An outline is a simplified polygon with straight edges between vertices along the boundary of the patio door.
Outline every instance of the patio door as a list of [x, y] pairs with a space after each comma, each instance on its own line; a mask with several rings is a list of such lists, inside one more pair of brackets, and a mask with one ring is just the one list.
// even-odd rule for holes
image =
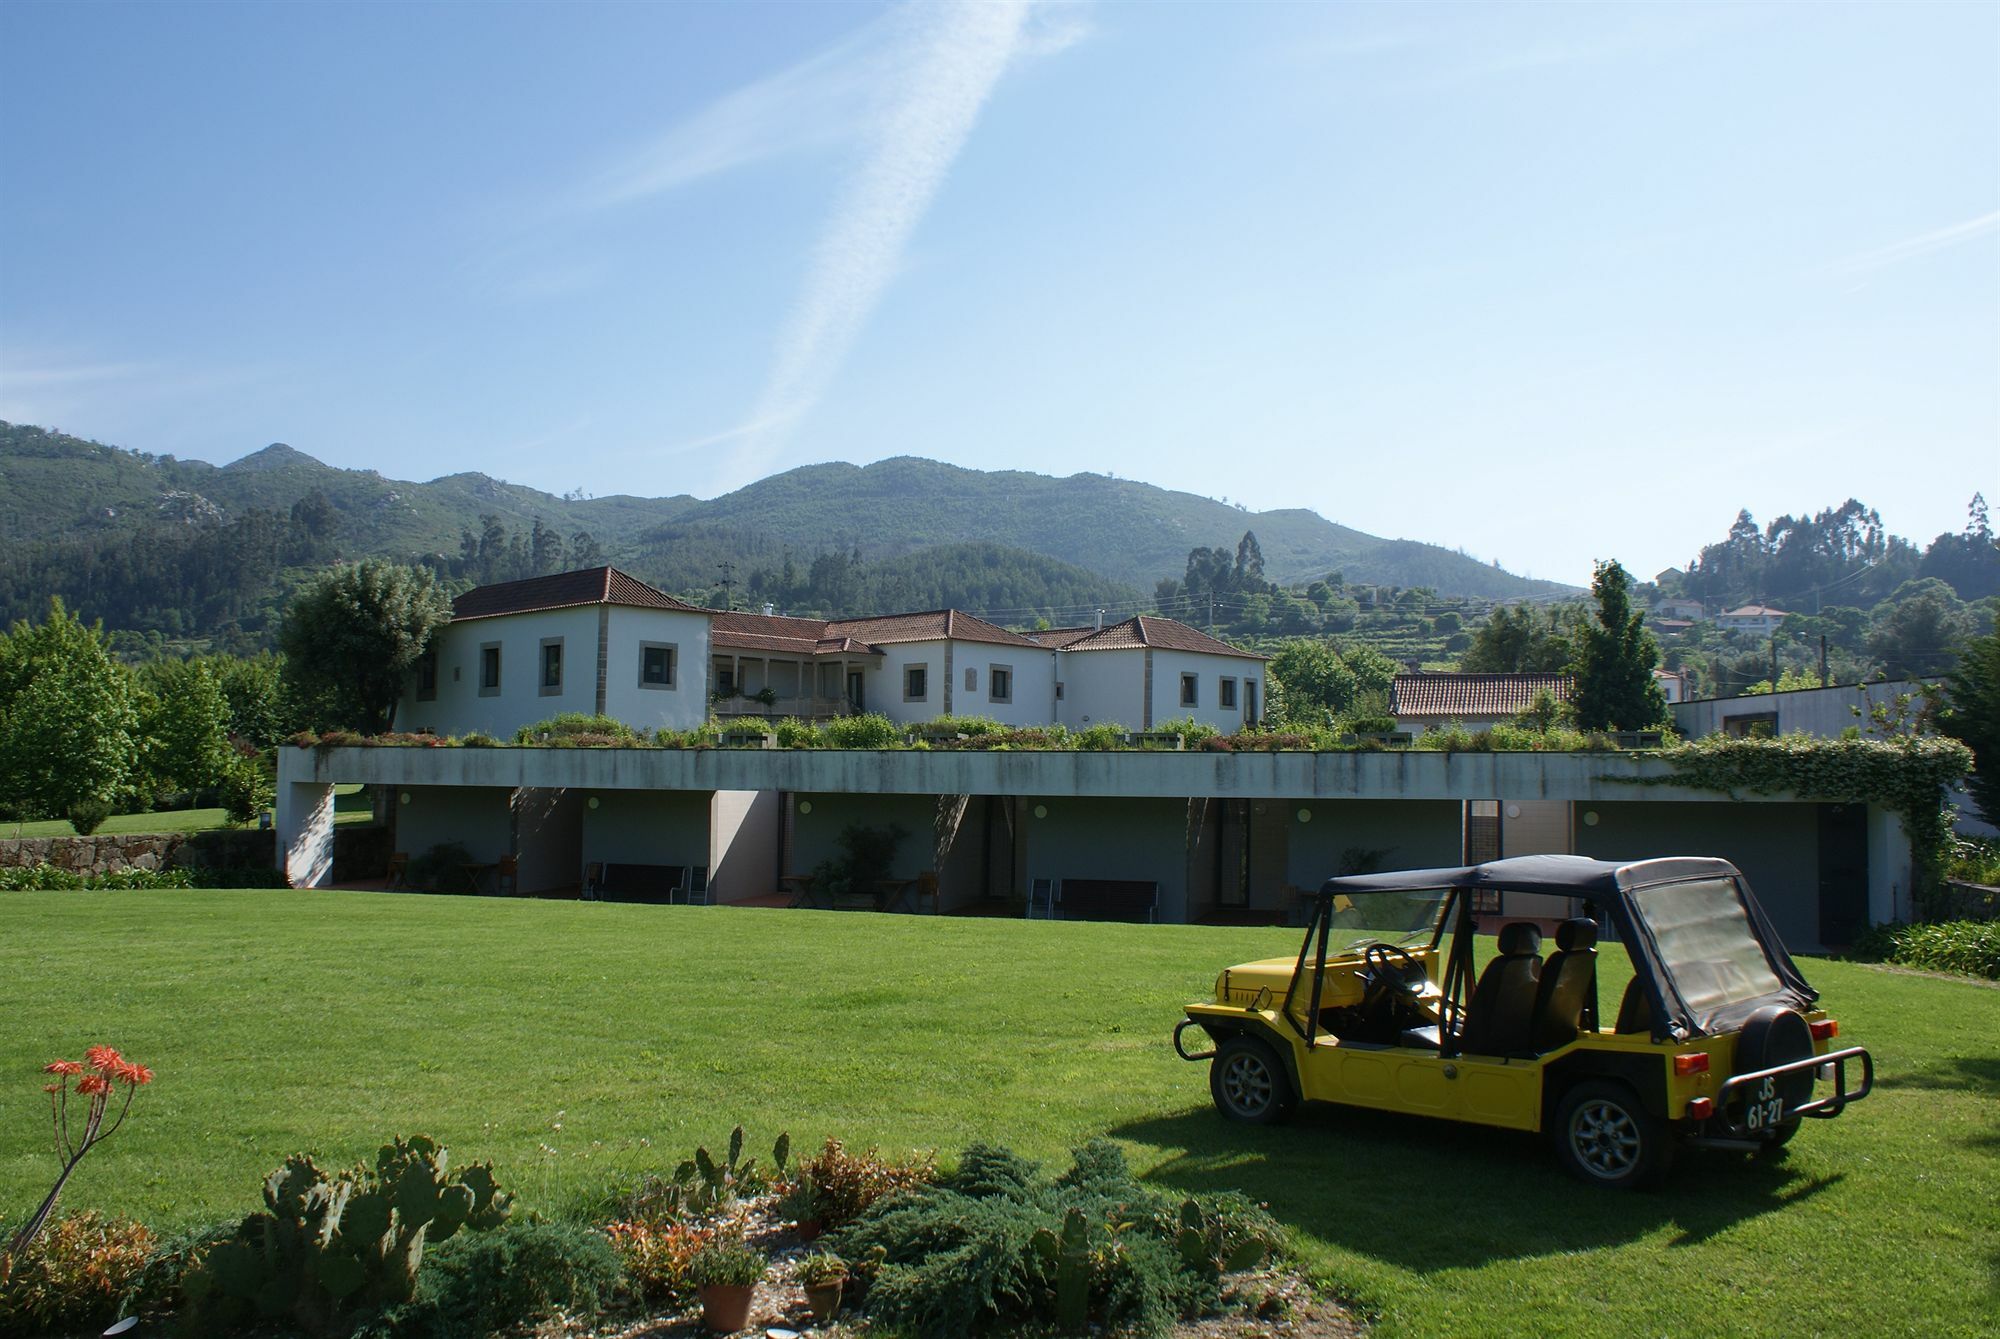
[[863, 671], [850, 670], [847, 676], [847, 689], [846, 694], [851, 711], [855, 714], [860, 714], [866, 711], [863, 689], [864, 679]]

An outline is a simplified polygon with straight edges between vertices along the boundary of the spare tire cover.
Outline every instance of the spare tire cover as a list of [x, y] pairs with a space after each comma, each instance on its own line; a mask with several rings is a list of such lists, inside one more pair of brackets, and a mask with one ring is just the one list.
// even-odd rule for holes
[[[1809, 1026], [1801, 1014], [1787, 1006], [1772, 1004], [1757, 1010], [1744, 1024], [1737, 1043], [1735, 1071], [1738, 1076], [1813, 1056], [1815, 1052]], [[1808, 1069], [1774, 1080], [1773, 1095], [1783, 1098], [1787, 1112], [1812, 1098], [1814, 1083], [1813, 1071]], [[1754, 1100], [1761, 1095], [1754, 1091], [1745, 1095]]]

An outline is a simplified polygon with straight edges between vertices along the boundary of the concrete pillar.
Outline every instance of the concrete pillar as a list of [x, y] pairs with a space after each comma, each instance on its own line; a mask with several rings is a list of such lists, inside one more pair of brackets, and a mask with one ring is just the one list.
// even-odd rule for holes
[[1874, 924], [1911, 921], [1915, 918], [1911, 844], [1900, 816], [1884, 806], [1872, 804], [1867, 809], [1868, 885], [1868, 918]]
[[287, 882], [294, 888], [329, 886], [332, 880], [334, 837], [334, 785], [323, 782], [282, 782], [277, 788], [275, 816], [278, 848]]

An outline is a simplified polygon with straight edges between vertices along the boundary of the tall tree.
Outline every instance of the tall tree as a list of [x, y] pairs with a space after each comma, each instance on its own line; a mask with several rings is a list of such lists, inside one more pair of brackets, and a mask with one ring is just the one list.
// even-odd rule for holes
[[230, 705], [216, 676], [204, 661], [157, 661], [142, 668], [139, 716], [145, 771], [160, 784], [175, 790], [204, 791], [222, 783], [235, 756], [228, 740]]
[[1868, 638], [1868, 648], [1887, 677], [1900, 678], [1939, 674], [1951, 668], [1959, 644], [1972, 630], [1972, 621], [1951, 587], [1941, 579], [1929, 578], [1903, 583], [1887, 601], [1876, 608]]
[[84, 625], [52, 597], [47, 618], [39, 625], [18, 624], [0, 642], [0, 804], [29, 815], [70, 816], [80, 831], [92, 830], [135, 767], [137, 719], [131, 673], [111, 659], [104, 646], [101, 627]]
[[1658, 646], [1643, 625], [1643, 614], [1630, 605], [1630, 576], [1616, 560], [1597, 564], [1591, 590], [1597, 602], [1595, 620], [1583, 622], [1579, 630], [1573, 705], [1579, 728], [1601, 730], [1641, 730], [1655, 727], [1668, 717], [1664, 696], [1652, 673], [1659, 663]]
[[325, 696], [341, 724], [372, 734], [388, 729], [406, 680], [435, 632], [450, 620], [450, 603], [430, 571], [371, 560], [357, 565], [333, 567], [299, 592], [286, 612], [279, 639], [286, 657], [285, 672], [302, 699]]
[[1268, 661], [1267, 674], [1272, 689], [1271, 714], [1282, 723], [1295, 726], [1324, 726], [1353, 702], [1359, 690], [1358, 679], [1332, 642], [1302, 639], [1288, 642]]
[[1949, 709], [1940, 724], [1944, 732], [1961, 740], [1973, 751], [1976, 767], [1966, 785], [1986, 822], [2000, 826], [2000, 630], [1970, 641], [1949, 681]]

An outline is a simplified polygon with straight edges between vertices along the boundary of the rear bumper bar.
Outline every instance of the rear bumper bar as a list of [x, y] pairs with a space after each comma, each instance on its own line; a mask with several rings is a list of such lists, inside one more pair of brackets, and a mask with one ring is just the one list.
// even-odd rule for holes
[[[1761, 1095], [1772, 1091], [1763, 1085], [1828, 1066], [1833, 1069], [1833, 1093], [1784, 1109], [1781, 1119], [1786, 1122], [1799, 1117], [1828, 1119], [1841, 1115], [1847, 1104], [1866, 1098], [1872, 1089], [1873, 1077], [1872, 1057], [1864, 1047], [1852, 1047], [1732, 1077], [1721, 1086], [1716, 1101], [1718, 1112], [1714, 1125], [1734, 1136], [1750, 1136], [1762, 1133], [1745, 1120], [1749, 1112], [1756, 1109]], [[1847, 1080], [1847, 1063], [1859, 1062], [1860, 1078], [1858, 1086], [1850, 1089]], [[1724, 1114], [1734, 1103], [1742, 1103], [1743, 1116], [1733, 1117]]]

